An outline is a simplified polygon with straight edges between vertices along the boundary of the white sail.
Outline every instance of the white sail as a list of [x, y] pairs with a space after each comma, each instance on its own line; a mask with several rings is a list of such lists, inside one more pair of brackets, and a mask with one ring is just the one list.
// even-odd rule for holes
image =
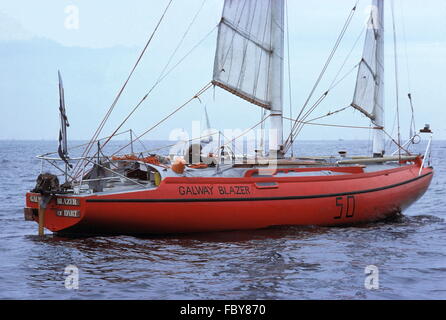
[[[383, 0], [373, 0], [373, 3], [367, 30], [362, 59], [360, 63], [357, 78], [355, 91], [353, 99], [352, 106], [370, 118], [375, 125], [379, 127], [384, 127], [384, 13]], [[381, 156], [384, 152], [384, 133], [380, 130], [375, 130], [373, 144], [373, 153]]]
[[270, 77], [272, 53], [271, 24], [271, 0], [225, 0], [222, 18], [220, 22], [213, 78], [215, 84], [248, 101], [270, 110], [271, 106], [269, 91], [269, 81]]
[[383, 11], [379, 9], [379, 3], [383, 1], [375, 0], [371, 11], [364, 47], [363, 56], [359, 66], [355, 92], [352, 105], [354, 107], [373, 120], [375, 119], [376, 112], [383, 108], [381, 99], [380, 90], [382, 87], [382, 76], [384, 73], [383, 55], [379, 52], [384, 49], [381, 44], [383, 39], [383, 33], [384, 29], [382, 23], [382, 17]]
[[275, 133], [270, 149], [278, 152], [282, 147], [282, 128], [283, 124], [282, 113], [284, 26], [284, 0], [225, 0], [222, 18], [219, 27], [216, 55], [214, 65], [213, 84], [218, 86], [248, 101], [271, 111], [271, 128]]

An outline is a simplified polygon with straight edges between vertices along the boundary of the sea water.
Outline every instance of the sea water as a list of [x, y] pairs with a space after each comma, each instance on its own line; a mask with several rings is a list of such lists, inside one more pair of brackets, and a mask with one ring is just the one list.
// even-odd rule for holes
[[[54, 235], [47, 231], [44, 238], [37, 237], [37, 223], [24, 221], [23, 212], [26, 192], [34, 187], [36, 178], [41, 169], [41, 163], [33, 156], [58, 149], [56, 141], [0, 141], [0, 299], [446, 299], [446, 293], [446, 150], [446, 141], [433, 141], [432, 163], [435, 169], [434, 179], [427, 193], [396, 220], [344, 228], [330, 227], [289, 227], [255, 230], [169, 236], [100, 236], [69, 238]], [[295, 144], [295, 149], [303, 154], [335, 154], [342, 149], [352, 154], [365, 154], [370, 151], [366, 141], [307, 141]], [[159, 143], [143, 142], [148, 146], [158, 147]], [[420, 152], [424, 152], [425, 145], [416, 145]]]

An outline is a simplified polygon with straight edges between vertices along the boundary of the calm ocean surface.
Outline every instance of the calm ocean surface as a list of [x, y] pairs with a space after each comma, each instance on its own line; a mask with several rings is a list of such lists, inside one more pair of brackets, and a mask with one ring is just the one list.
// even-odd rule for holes
[[[41, 162], [35, 159], [35, 155], [56, 150], [57, 142], [33, 141], [0, 141], [0, 299], [446, 299], [446, 141], [434, 141], [433, 150], [434, 179], [428, 192], [396, 221], [349, 228], [294, 227], [176, 236], [141, 237], [123, 236], [76, 238], [65, 238], [49, 233], [42, 239], [37, 236], [37, 225], [23, 219], [24, 194], [34, 186]], [[303, 142], [295, 147], [307, 153], [334, 154], [339, 150], [346, 149], [353, 154], [365, 154], [368, 150], [368, 143], [359, 141], [335, 141], [331, 142]], [[379, 289], [369, 290], [365, 288], [365, 268], [371, 264], [379, 268]], [[79, 270], [79, 289], [65, 289], [65, 267], [75, 265]], [[421, 144], [416, 147], [421, 151], [425, 147]]]

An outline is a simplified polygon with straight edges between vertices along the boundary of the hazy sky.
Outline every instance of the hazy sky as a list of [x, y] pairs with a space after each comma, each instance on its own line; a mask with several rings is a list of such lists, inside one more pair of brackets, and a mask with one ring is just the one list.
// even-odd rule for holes
[[[67, 111], [71, 124], [68, 138], [77, 139], [90, 138], [128, 74], [168, 1], [164, 0], [38, 0], [1, 0], [0, 5], [0, 139], [56, 139], [58, 135], [58, 109], [57, 70], [61, 69], [65, 86]], [[220, 19], [223, 0], [174, 0], [173, 4], [104, 131], [104, 136], [110, 133], [148, 90], [156, 80], [195, 14], [204, 3], [199, 15], [173, 60], [172, 66], [210, 32], [214, 30], [189, 57], [164, 80], [123, 128], [132, 127], [139, 133], [150, 127], [192, 96], [203, 86], [211, 80], [216, 39], [215, 27]], [[446, 73], [446, 0], [395, 0], [395, 8], [398, 45], [401, 120], [403, 136], [407, 136], [410, 116], [407, 96], [409, 84], [414, 98], [417, 126], [430, 123], [438, 139], [446, 139], [446, 87], [444, 77]], [[316, 0], [312, 1], [288, 0], [290, 40], [290, 58], [293, 111], [295, 116], [306, 99], [353, 5], [356, 0]], [[212, 126], [219, 129], [236, 128], [243, 130], [259, 121], [261, 110], [219, 89], [211, 89], [200, 99], [193, 102], [159, 128], [150, 133], [147, 139], [167, 139], [172, 129], [179, 128], [190, 130], [192, 120], [203, 120], [203, 105], [207, 106]], [[316, 92], [315, 98], [326, 90], [360, 33], [367, 18], [367, 8], [372, 1], [362, 0], [338, 52], [324, 79]], [[395, 88], [390, 0], [386, 0], [386, 126], [391, 133], [395, 120]], [[314, 117], [345, 106], [351, 103], [356, 73], [352, 73], [333, 91], [315, 113]], [[369, 139], [369, 131], [307, 126], [302, 133], [301, 139]], [[320, 122], [352, 125], [370, 125], [359, 112], [348, 110], [332, 118]], [[346, 72], [360, 60], [363, 42], [362, 37], [341, 74]], [[284, 112], [289, 115], [288, 86], [286, 88]]]

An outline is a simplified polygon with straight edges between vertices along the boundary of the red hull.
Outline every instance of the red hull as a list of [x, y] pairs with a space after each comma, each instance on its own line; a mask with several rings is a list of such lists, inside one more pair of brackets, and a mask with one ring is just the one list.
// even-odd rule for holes
[[[433, 177], [433, 168], [424, 168], [419, 176], [420, 163], [369, 173], [356, 173], [359, 167], [343, 168], [335, 168], [351, 173], [346, 175], [286, 177], [253, 177], [249, 175], [242, 178], [165, 178], [157, 189], [102, 195], [74, 196], [61, 196], [62, 200], [52, 199], [45, 212], [45, 228], [55, 232], [78, 233], [111, 233], [134, 234], [203, 232], [229, 230], [256, 229], [279, 225], [312, 225], [329, 226], [355, 224], [385, 219], [403, 211], [425, 193]], [[37, 194], [27, 193], [27, 207], [33, 209], [35, 221], [38, 206], [36, 199]], [[326, 168], [298, 169], [311, 171], [328, 170]], [[79, 199], [78, 204], [62, 198]]]

